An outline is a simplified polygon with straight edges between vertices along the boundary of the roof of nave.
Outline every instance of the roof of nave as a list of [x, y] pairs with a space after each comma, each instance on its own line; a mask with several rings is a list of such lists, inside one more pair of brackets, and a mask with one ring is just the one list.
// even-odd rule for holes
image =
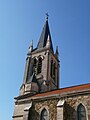
[[31, 99], [37, 99], [41, 98], [39, 99], [54, 97], [54, 98], [59, 97], [71, 96], [74, 95], [84, 94], [88, 93], [87, 94], [89, 93], [90, 95], [90, 83], [86, 84], [85, 84], [74, 86], [63, 88], [56, 90], [54, 90], [47, 92], [40, 93], [32, 95], [33, 94], [24, 94], [26, 95], [16, 97], [15, 99], [19, 99], [28, 98], [29, 97]]
[[56, 90], [51, 91], [38, 94], [32, 96], [32, 99], [42, 98], [45, 97], [56, 96], [60, 95], [61, 96], [65, 96], [68, 95], [66, 96], [70, 95], [69, 96], [73, 94], [74, 95], [78, 93], [78, 94], [82, 94], [86, 91], [89, 91], [90, 94], [90, 82], [89, 84], [85, 84], [74, 86], [63, 88]]

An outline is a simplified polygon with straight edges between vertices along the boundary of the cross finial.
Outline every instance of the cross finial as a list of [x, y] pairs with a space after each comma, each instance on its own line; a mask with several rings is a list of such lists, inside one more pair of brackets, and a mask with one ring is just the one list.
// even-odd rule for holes
[[46, 13], [46, 20], [48, 20], [49, 15], [50, 14]]

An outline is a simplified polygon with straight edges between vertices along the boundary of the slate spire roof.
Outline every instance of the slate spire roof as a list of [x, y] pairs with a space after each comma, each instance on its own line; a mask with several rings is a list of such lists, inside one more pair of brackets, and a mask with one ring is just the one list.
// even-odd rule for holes
[[50, 30], [49, 29], [48, 18], [46, 18], [46, 21], [41, 34], [37, 47], [37, 49], [40, 49], [45, 47], [47, 42], [48, 36], [49, 34], [50, 40], [50, 48], [54, 53], [53, 48], [51, 37]]

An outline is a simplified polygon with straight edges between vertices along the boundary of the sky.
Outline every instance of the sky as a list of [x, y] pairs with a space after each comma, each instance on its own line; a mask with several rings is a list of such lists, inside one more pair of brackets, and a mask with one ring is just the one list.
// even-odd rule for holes
[[49, 24], [54, 50], [58, 44], [59, 49], [60, 69], [60, 86], [61, 88], [83, 84], [90, 83], [90, 0], [0, 0], [0, 83], [0, 120], [12, 120], [12, 117], [14, 109], [14, 97], [18, 96], [19, 94], [19, 90], [23, 80], [25, 65], [28, 49], [31, 40], [33, 40], [34, 48], [36, 47], [43, 27], [45, 23], [45, 13], [47, 13], [48, 11], [49, 17]]

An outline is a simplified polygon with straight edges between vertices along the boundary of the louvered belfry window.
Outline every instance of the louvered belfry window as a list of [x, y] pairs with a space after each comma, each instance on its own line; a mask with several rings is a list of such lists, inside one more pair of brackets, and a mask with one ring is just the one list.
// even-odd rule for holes
[[42, 67], [42, 58], [40, 56], [37, 60], [35, 57], [33, 64], [33, 71], [35, 74], [36, 75], [40, 73], [41, 73]]
[[78, 119], [79, 120], [87, 120], [86, 117], [86, 112], [85, 108], [81, 103], [78, 107], [77, 112], [78, 117], [77, 115]]
[[53, 78], [55, 81], [56, 75], [56, 63], [54, 63], [53, 66]]
[[42, 59], [41, 56], [38, 60], [37, 70], [37, 74], [41, 73], [42, 65]]
[[33, 66], [33, 70], [36, 76], [37, 73], [37, 59], [35, 57]]
[[50, 74], [54, 81], [55, 81], [56, 77], [56, 64], [52, 59], [51, 61], [51, 67]]
[[53, 76], [53, 60], [51, 60], [51, 67], [50, 74], [52, 78]]
[[28, 81], [29, 77], [30, 73], [29, 75], [30, 69], [30, 58], [29, 60], [27, 73], [27, 76], [26, 81]]

